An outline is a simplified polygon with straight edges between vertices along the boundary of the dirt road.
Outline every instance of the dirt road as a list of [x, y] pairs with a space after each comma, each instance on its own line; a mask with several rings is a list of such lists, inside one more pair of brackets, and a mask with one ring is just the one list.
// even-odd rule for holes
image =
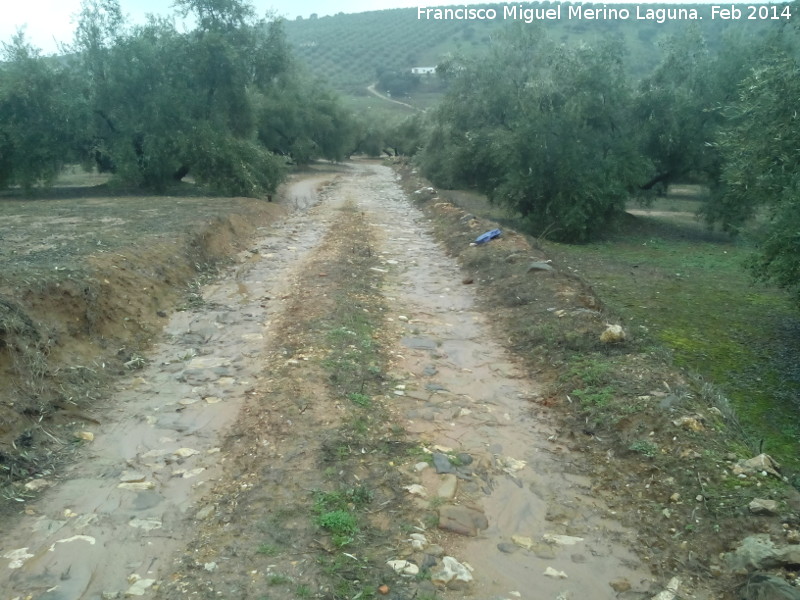
[[[390, 169], [373, 164], [354, 164], [337, 175], [319, 175], [294, 184], [287, 197], [298, 209], [287, 220], [265, 229], [231, 269], [203, 290], [203, 306], [173, 315], [143, 368], [122, 382], [87, 431], [94, 434], [80, 462], [42, 484], [46, 489], [4, 534], [0, 551], [0, 598], [92, 599], [136, 596], [156, 598], [375, 597], [379, 592], [372, 582], [386, 582], [389, 597], [611, 599], [621, 591], [647, 592], [653, 583], [641, 560], [627, 551], [630, 535], [592, 493], [592, 482], [571, 468], [571, 456], [544, 409], [531, 402], [539, 393], [537, 385], [502, 348], [457, 265], [434, 241], [423, 215], [408, 201]], [[337, 293], [357, 277], [365, 277], [374, 300], [358, 310], [380, 317], [381, 329], [372, 333], [383, 361], [381, 394], [348, 394], [353, 401], [368, 407], [364, 428], [397, 443], [383, 454], [352, 442], [332, 444], [333, 432], [354, 423], [324, 369], [331, 332], [323, 332]], [[314, 491], [333, 481], [350, 490], [370, 487], [376, 491], [364, 519], [381, 535], [332, 544], [313, 514]], [[351, 453], [360, 468], [339, 471], [329, 455]], [[442, 564], [470, 565], [445, 586]], [[346, 562], [359, 572], [346, 578], [350, 588], [338, 588]], [[416, 567], [398, 575], [403, 565], [386, 566], [384, 559], [407, 560]], [[356, 336], [356, 326], [339, 326], [333, 333]]]

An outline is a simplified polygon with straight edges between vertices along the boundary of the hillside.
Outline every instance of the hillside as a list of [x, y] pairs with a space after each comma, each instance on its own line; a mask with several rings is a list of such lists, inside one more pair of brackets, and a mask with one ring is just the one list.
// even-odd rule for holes
[[[649, 19], [638, 19], [635, 4], [613, 5], [620, 12], [596, 19], [568, 17], [569, 3], [534, 2], [527, 3], [474, 5], [475, 9], [496, 10], [497, 17], [493, 20], [449, 20], [419, 19], [416, 8], [394, 9], [293, 20], [285, 23], [286, 35], [297, 56], [308, 65], [314, 73], [327, 79], [340, 90], [352, 94], [362, 94], [365, 86], [373, 82], [381, 70], [407, 71], [416, 66], [434, 66], [449, 54], [472, 55], [482, 53], [487, 47], [493, 35], [517, 22], [530, 27], [523, 19], [503, 19], [504, 7], [544, 10], [561, 7], [561, 18], [543, 21], [546, 32], [567, 44], [619, 36], [628, 48], [629, 69], [636, 76], [647, 74], [659, 60], [661, 43], [696, 22], [711, 45], [728, 29], [741, 26], [745, 35], [757, 35], [770, 21], [712, 19], [709, 5], [652, 5], [653, 10], [679, 6], [688, 10], [697, 10], [702, 19], [695, 21], [665, 19], [661, 24], [657, 15]], [[606, 5], [589, 3], [581, 6], [599, 8]], [[625, 19], [623, 10], [631, 11]]]

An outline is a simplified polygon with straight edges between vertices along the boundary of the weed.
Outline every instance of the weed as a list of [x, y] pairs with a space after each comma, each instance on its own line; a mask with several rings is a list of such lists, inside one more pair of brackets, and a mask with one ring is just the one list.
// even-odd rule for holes
[[335, 510], [339, 509], [346, 510], [351, 506], [357, 509], [363, 508], [373, 501], [374, 492], [365, 486], [361, 485], [351, 488], [338, 491], [326, 492], [318, 491], [314, 492], [314, 511], [319, 514], [325, 511]]
[[573, 356], [570, 360], [570, 366], [564, 375], [562, 379], [566, 381], [572, 381], [576, 380], [585, 387], [598, 387], [609, 383], [612, 370], [611, 364], [592, 356], [586, 357]]
[[438, 509], [441, 505], [445, 504], [445, 498], [440, 496], [436, 496], [431, 498], [429, 502], [429, 507], [434, 510]]
[[634, 452], [638, 453], [644, 456], [651, 458], [656, 456], [658, 448], [654, 443], [648, 440], [638, 440], [630, 444], [629, 449]]
[[344, 510], [335, 510], [320, 514], [315, 520], [316, 524], [330, 533], [332, 540], [336, 546], [341, 547], [348, 545], [354, 540], [354, 537], [359, 531], [357, 520], [355, 516], [351, 512]]
[[578, 398], [583, 406], [590, 407], [602, 407], [607, 405], [613, 398], [616, 390], [612, 387], [605, 387], [601, 389], [588, 388], [584, 389], [576, 389], [571, 392], [574, 396]]
[[312, 594], [310, 586], [306, 584], [299, 584], [295, 589], [295, 593], [296, 597], [301, 599], [310, 598]]
[[367, 395], [359, 392], [353, 392], [348, 395], [348, 398], [354, 403], [358, 405], [363, 407], [367, 407], [371, 406], [372, 402], [371, 398]]
[[359, 436], [366, 436], [369, 432], [369, 420], [363, 417], [356, 417], [352, 422], [352, 427], [354, 432]]
[[280, 549], [276, 546], [268, 543], [263, 543], [256, 549], [256, 553], [266, 556], [275, 556], [280, 553]]
[[124, 363], [125, 367], [131, 370], [141, 370], [146, 366], [148, 362], [146, 358], [138, 354], [133, 354], [130, 359]]
[[292, 582], [291, 578], [287, 576], [280, 574], [272, 574], [267, 577], [267, 584], [274, 586], [287, 584]]

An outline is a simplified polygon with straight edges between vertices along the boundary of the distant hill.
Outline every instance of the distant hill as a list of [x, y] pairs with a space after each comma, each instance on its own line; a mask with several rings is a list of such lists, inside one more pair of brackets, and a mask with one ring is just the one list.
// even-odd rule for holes
[[[320, 17], [302, 18], [285, 22], [286, 34], [298, 57], [308, 64], [314, 73], [326, 78], [340, 91], [354, 95], [361, 94], [366, 86], [374, 82], [381, 71], [409, 72], [414, 67], [434, 67], [449, 53], [469, 55], [484, 52], [492, 36], [516, 21], [503, 18], [504, 7], [516, 7], [520, 18], [524, 9], [561, 9], [561, 19], [544, 21], [545, 29], [554, 39], [570, 44], [622, 35], [629, 52], [629, 69], [634, 76], [646, 75], [659, 61], [661, 41], [696, 23], [712, 44], [728, 28], [739, 23], [754, 35], [776, 21], [711, 19], [710, 5], [581, 4], [550, 2], [527, 3], [473, 5], [470, 9], [494, 10], [498, 16], [494, 20], [458, 19], [443, 20], [418, 19], [418, 8], [394, 9]], [[655, 13], [651, 19], [637, 19], [637, 5], [640, 11], [663, 8], [696, 10], [703, 19], [695, 21], [666, 19], [662, 24]], [[569, 18], [570, 6], [574, 12], [578, 8], [615, 9], [617, 13], [601, 13], [601, 19]], [[630, 11], [627, 19], [620, 16], [622, 9]]]

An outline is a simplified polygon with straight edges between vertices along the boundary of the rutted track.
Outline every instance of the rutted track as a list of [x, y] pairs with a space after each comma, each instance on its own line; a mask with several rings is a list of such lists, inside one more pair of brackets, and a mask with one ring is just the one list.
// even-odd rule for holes
[[62, 473], [40, 500], [29, 505], [12, 530], [4, 532], [0, 556], [5, 558], [0, 577], [3, 598], [39, 598], [75, 600], [145, 588], [158, 581], [175, 553], [184, 547], [190, 524], [185, 517], [212, 482], [223, 474], [218, 445], [221, 437], [236, 419], [241, 406], [263, 372], [261, 359], [273, 316], [282, 309], [291, 275], [315, 244], [327, 224], [306, 210], [316, 201], [316, 187], [332, 177], [318, 176], [301, 181], [288, 191], [288, 201], [300, 209], [293, 217], [263, 230], [257, 244], [239, 256], [237, 266], [203, 290], [204, 305], [197, 310], [175, 313], [165, 328], [163, 341], [149, 354], [147, 366], [119, 384], [97, 423], [87, 427], [95, 436], [82, 459]]
[[[347, 200], [361, 211], [377, 244], [385, 294], [396, 339], [391, 361], [402, 389], [388, 390], [384, 400], [400, 426], [427, 446], [441, 445], [470, 455], [480, 476], [461, 478], [451, 503], [474, 505], [485, 513], [490, 526], [472, 539], [431, 530], [427, 533], [453, 555], [474, 567], [474, 598], [588, 598], [612, 600], [617, 595], [607, 582], [625, 579], [637, 590], [649, 589], [649, 573], [626, 551], [626, 532], [591, 494], [592, 482], [572, 471], [570, 454], [543, 412], [535, 413], [529, 400], [538, 394], [538, 388], [492, 338], [492, 329], [475, 306], [475, 291], [462, 283], [457, 263], [446, 256], [426, 229], [425, 218], [406, 199], [390, 169], [365, 163], [351, 167], [323, 195], [323, 202], [267, 231], [223, 278], [203, 291], [204, 305], [195, 311], [175, 314], [144, 369], [123, 383], [107, 409], [119, 415], [98, 429], [87, 459], [69, 469], [4, 538], [0, 555], [7, 557], [0, 578], [5, 597], [79, 599], [129, 592], [139, 586], [148, 596], [173, 574], [175, 560], [195, 537], [195, 519], [211, 486], [234, 485], [243, 474], [232, 467], [238, 458], [219, 451], [221, 439], [239, 419], [252, 418], [240, 412], [250, 396], [271, 384], [262, 369], [279, 344], [276, 325], [291, 321], [289, 294], [314, 301], [314, 289], [298, 289], [294, 281], [313, 260], [337, 213]], [[428, 469], [419, 474], [402, 464], [404, 478], [420, 483], [434, 496], [444, 478]], [[217, 569], [228, 569], [227, 585], [239, 575], [246, 590], [247, 571], [238, 575], [229, 562], [197, 574], [196, 588]], [[302, 436], [281, 447], [282, 457], [302, 454]], [[542, 544], [545, 533], [575, 545]], [[567, 575], [566, 580], [542, 575], [548, 567]], [[274, 482], [276, 503], [285, 483]], [[214, 532], [207, 533], [204, 546], [214, 546]], [[308, 184], [293, 195], [309, 198]], [[325, 434], [321, 431], [304, 431], [305, 439]], [[450, 598], [463, 597], [462, 591], [449, 591]]]

